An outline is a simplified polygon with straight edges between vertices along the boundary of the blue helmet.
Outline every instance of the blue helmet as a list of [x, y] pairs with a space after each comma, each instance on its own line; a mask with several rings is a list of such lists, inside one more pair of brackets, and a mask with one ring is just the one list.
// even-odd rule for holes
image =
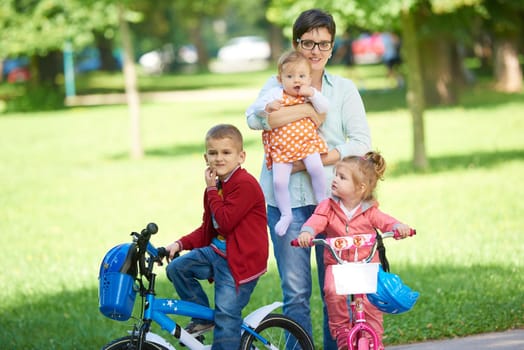
[[367, 297], [370, 302], [382, 312], [392, 314], [399, 314], [410, 310], [414, 305], [419, 297], [419, 293], [411, 290], [408, 286], [403, 283], [399, 276], [392, 273], [386, 272], [380, 267], [378, 272], [377, 289], [376, 293], [367, 294]]

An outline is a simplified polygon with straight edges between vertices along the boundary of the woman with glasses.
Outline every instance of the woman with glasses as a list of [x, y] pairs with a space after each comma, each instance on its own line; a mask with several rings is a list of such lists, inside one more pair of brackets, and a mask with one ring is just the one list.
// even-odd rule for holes
[[[371, 149], [371, 136], [362, 99], [355, 84], [350, 80], [328, 73], [325, 68], [328, 61], [331, 57], [336, 31], [336, 26], [332, 15], [316, 8], [301, 13], [293, 25], [293, 47], [307, 58], [311, 65], [311, 86], [321, 92], [329, 101], [329, 108], [327, 114], [318, 114], [310, 103], [284, 107], [270, 113], [256, 113], [248, 109], [246, 113], [247, 123], [250, 128], [256, 130], [270, 130], [308, 116], [316, 117], [322, 123], [319, 130], [328, 147], [328, 152], [321, 155], [328, 187], [333, 177], [333, 165], [339, 160], [348, 155], [363, 155]], [[310, 256], [310, 249], [297, 249], [290, 245], [291, 240], [297, 238], [304, 223], [313, 213], [317, 204], [311, 182], [302, 161], [298, 161], [293, 163], [293, 168], [288, 187], [291, 199], [292, 211], [292, 220], [285, 235], [280, 236], [274, 231], [281, 214], [277, 206], [273, 189], [273, 173], [263, 164], [260, 181], [267, 202], [268, 224], [283, 291], [284, 313], [298, 322], [312, 335], [310, 304], [312, 286]], [[322, 248], [317, 247], [315, 252], [319, 282], [323, 300], [324, 265]], [[324, 350], [337, 349], [335, 341], [331, 338], [327, 322], [326, 308], [324, 303]], [[259, 95], [259, 99], [271, 89], [280, 85], [276, 77], [272, 77], [266, 82]]]

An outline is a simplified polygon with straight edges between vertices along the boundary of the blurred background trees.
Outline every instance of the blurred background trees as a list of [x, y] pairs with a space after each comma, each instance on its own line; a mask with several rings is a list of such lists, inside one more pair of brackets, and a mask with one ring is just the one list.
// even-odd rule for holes
[[[363, 33], [392, 32], [401, 39], [402, 71], [406, 84], [406, 96], [413, 119], [414, 165], [422, 170], [426, 165], [423, 114], [425, 107], [457, 104], [462, 90], [475, 83], [476, 78], [469, 68], [471, 60], [479, 61], [481, 71], [491, 74], [494, 88], [509, 93], [522, 91], [522, 55], [524, 44], [524, 2], [505, 0], [382, 0], [351, 0], [337, 1], [313, 0], [298, 2], [290, 0], [261, 0], [248, 2], [241, 0], [38, 0], [3, 0], [0, 4], [0, 60], [3, 64], [1, 79], [28, 81], [27, 86], [34, 90], [30, 95], [36, 108], [44, 108], [52, 101], [63, 105], [64, 89], [64, 46], [70, 42], [74, 53], [76, 74], [87, 70], [118, 71], [122, 69], [125, 56], [145, 74], [161, 74], [188, 70], [196, 72], [211, 69], [221, 47], [232, 37], [259, 35], [269, 43], [272, 61], [285, 49], [290, 47], [291, 26], [298, 14], [305, 9], [315, 7], [325, 9], [333, 14], [337, 22], [337, 47], [353, 42]], [[9, 75], [6, 68], [14, 59], [25, 59], [28, 64], [27, 71]], [[129, 45], [124, 45], [122, 27], [119, 17], [119, 9], [124, 12], [122, 17], [129, 28]], [[126, 77], [126, 88], [132, 88], [135, 77]], [[126, 74], [138, 74], [129, 69], [123, 69]], [[237, 67], [239, 62], [227, 64]]]

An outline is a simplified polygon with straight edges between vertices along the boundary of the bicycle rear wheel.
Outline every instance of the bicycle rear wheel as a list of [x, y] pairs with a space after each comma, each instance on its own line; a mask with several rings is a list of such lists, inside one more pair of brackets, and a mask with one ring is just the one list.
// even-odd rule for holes
[[268, 314], [260, 323], [255, 330], [258, 336], [245, 332], [242, 336], [240, 350], [253, 350], [266, 348], [271, 349], [283, 349], [292, 350], [296, 349], [309, 350], [314, 350], [314, 346], [311, 338], [308, 334], [298, 323], [286, 316], [279, 314]]
[[[106, 345], [101, 349], [105, 350], [135, 350], [139, 348], [138, 341], [137, 337], [129, 336], [120, 338], [113, 341]], [[154, 343], [149, 341], [145, 341], [142, 346], [142, 350], [167, 350], [167, 348], [159, 344]]]

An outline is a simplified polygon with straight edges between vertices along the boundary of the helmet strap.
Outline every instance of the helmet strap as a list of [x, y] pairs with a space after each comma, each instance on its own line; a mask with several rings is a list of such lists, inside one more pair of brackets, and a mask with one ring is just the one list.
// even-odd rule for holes
[[381, 265], [384, 272], [390, 272], [389, 263], [386, 256], [386, 249], [383, 243], [383, 240], [377, 228], [374, 228], [376, 232], [377, 248]]

